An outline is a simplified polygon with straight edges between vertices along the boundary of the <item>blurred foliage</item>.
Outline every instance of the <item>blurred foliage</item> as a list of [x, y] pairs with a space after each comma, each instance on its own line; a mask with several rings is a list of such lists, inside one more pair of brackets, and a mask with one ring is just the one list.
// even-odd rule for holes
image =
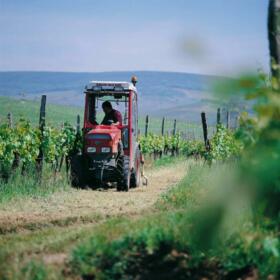
[[238, 79], [231, 80], [216, 86], [215, 90], [223, 99], [227, 98], [238, 97], [240, 96], [248, 101], [253, 107], [254, 112], [250, 114], [246, 112], [241, 113], [239, 123], [239, 128], [236, 133], [236, 140], [241, 141], [244, 148], [242, 154], [240, 165], [242, 176], [241, 180], [247, 184], [250, 188], [254, 203], [254, 210], [257, 219], [259, 214], [270, 218], [272, 223], [279, 224], [280, 212], [280, 116], [280, 82], [274, 77], [269, 77], [260, 70], [258, 75], [244, 75]]
[[255, 101], [254, 109], [256, 115], [250, 118], [246, 115], [242, 115], [240, 123], [240, 128], [238, 134], [239, 139], [243, 141], [245, 147], [241, 163], [242, 177], [249, 185], [254, 196], [254, 205], [256, 214], [263, 214], [267, 217], [272, 219], [271, 222], [279, 225], [280, 219], [280, 137], [280, 87], [278, 82], [273, 78], [270, 80], [262, 74], [257, 77], [248, 78], [241, 83], [240, 91], [244, 91], [246, 98]]
[[[37, 280], [43, 280], [47, 279], [47, 272], [44, 266], [41, 264], [34, 262], [30, 262], [23, 268], [21, 272], [21, 276], [22, 278], [19, 277], [18, 279], [22, 279]], [[23, 276], [24, 274], [24, 278]]]

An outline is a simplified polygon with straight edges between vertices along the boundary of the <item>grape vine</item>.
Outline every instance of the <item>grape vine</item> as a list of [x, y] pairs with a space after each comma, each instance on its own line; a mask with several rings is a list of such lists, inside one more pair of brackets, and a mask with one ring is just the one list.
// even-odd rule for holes
[[69, 154], [74, 148], [76, 137], [76, 131], [72, 126], [66, 123], [64, 124], [63, 128], [60, 129], [48, 126], [44, 128], [43, 135], [38, 128], [32, 127], [29, 121], [21, 120], [12, 128], [5, 124], [0, 125], [0, 170], [10, 170], [15, 162], [15, 160], [20, 161], [24, 166], [29, 165], [35, 165], [39, 155], [40, 148], [42, 148], [45, 163], [57, 164], [58, 160], [69, 155]]
[[[76, 151], [81, 149], [82, 138], [77, 136], [76, 130], [69, 124], [65, 123], [61, 129], [49, 126], [44, 127], [43, 134], [38, 128], [34, 127], [26, 120], [21, 120], [12, 128], [5, 124], [0, 125], [0, 176], [2, 170], [11, 170], [15, 165], [19, 167], [19, 163], [15, 164], [16, 161], [20, 162], [22, 166], [35, 165], [38, 158], [40, 149], [42, 150], [44, 163], [52, 164], [57, 171], [59, 165], [63, 164], [63, 160], [67, 158]], [[170, 135], [159, 135], [150, 133], [146, 137], [140, 136], [140, 143], [142, 154], [154, 154], [156, 159], [157, 156], [168, 155], [174, 156], [179, 154], [187, 156], [195, 156], [203, 157], [212, 162], [218, 160], [226, 160], [234, 156], [238, 156], [242, 147], [240, 143], [236, 139], [235, 134], [222, 126], [218, 126], [217, 131], [211, 140], [211, 150], [206, 152], [205, 147], [203, 142], [198, 140], [187, 140], [182, 138], [180, 134]]]

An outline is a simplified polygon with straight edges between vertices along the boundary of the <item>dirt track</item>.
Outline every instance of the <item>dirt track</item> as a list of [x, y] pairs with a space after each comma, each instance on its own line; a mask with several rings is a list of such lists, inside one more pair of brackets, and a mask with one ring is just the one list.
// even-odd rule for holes
[[171, 186], [177, 183], [183, 177], [186, 172], [186, 165], [181, 163], [150, 170], [146, 172], [149, 179], [149, 183], [148, 187], [142, 186], [139, 188], [130, 190], [129, 192], [118, 192], [113, 189], [107, 190], [73, 190], [55, 193], [48, 198], [26, 199], [11, 202], [0, 207], [0, 234], [5, 234], [15, 232], [32, 231], [52, 226], [64, 227], [70, 225], [82, 223], [92, 223], [103, 220], [109, 217], [127, 215], [136, 215], [153, 205], [161, 193]]

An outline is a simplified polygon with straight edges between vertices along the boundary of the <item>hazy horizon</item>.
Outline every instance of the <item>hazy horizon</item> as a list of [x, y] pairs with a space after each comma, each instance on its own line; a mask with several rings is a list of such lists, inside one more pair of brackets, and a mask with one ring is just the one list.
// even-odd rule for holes
[[105, 71], [73, 71], [45, 70], [22, 70], [18, 69], [20, 70], [0, 70], [0, 73], [51, 73], [63, 73], [68, 74], [66, 73], [71, 73], [76, 74], [74, 73], [81, 74], [90, 74], [115, 73], [132, 73], [130, 74], [137, 73], [145, 73], [143, 72], [152, 73], [156, 73], [185, 74], [195, 75], [202, 76], [207, 76], [231, 78], [235, 78], [233, 76], [225, 75], [214, 74], [200, 73], [188, 72], [178, 71], [158, 70], [125, 70]]

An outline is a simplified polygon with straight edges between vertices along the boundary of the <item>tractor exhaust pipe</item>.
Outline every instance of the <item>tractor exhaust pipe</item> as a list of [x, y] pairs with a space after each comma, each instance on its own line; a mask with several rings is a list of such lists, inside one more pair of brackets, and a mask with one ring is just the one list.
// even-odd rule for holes
[[131, 81], [134, 86], [136, 86], [136, 84], [138, 81], [137, 77], [136, 76], [132, 76]]

